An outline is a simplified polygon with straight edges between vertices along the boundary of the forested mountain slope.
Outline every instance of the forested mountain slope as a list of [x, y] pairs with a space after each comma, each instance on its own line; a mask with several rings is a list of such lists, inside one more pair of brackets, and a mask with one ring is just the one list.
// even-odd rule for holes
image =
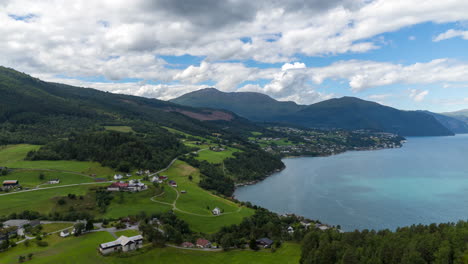
[[447, 122], [443, 124], [430, 114], [420, 111], [404, 111], [352, 97], [345, 97], [327, 100], [307, 106], [297, 104], [293, 102], [284, 102], [278, 101], [264, 94], [249, 92], [225, 93], [212, 88], [208, 88], [186, 94], [171, 101], [190, 106], [207, 107], [228, 110], [255, 121], [266, 122], [277, 122], [291, 124], [310, 128], [329, 129], [345, 129], [349, 130], [366, 129], [395, 133], [405, 136], [431, 136], [454, 135], [450, 125], [454, 122]]
[[9, 68], [0, 67], [0, 96], [1, 100], [0, 109], [0, 144], [13, 143], [29, 143], [42, 144], [52, 139], [66, 136], [71, 132], [95, 131], [104, 125], [129, 125], [142, 131], [161, 125], [176, 128], [196, 134], [208, 134], [219, 132], [237, 134], [241, 133], [245, 130], [252, 128], [253, 124], [227, 111], [212, 110], [189, 107], [154, 99], [104, 92], [93, 89], [76, 87], [61, 84], [45, 82]]

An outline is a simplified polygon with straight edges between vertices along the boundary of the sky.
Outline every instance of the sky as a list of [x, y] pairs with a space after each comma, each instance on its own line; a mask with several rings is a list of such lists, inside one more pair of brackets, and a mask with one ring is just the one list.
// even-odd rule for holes
[[0, 65], [13, 68], [44, 80], [114, 92], [167, 100], [201, 88], [214, 87], [225, 92], [250, 91], [265, 93], [276, 99], [294, 101], [300, 104], [309, 104], [336, 97], [353, 96], [406, 110], [422, 109], [437, 112], [446, 112], [468, 108], [468, 0], [292, 0], [288, 1], [216, 0], [82, 0], [66, 1], [0, 0]]

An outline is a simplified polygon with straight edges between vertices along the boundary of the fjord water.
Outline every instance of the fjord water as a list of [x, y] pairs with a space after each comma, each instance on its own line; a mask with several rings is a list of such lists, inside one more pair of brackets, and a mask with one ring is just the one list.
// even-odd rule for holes
[[393, 229], [397, 227], [420, 223], [427, 224], [431, 223], [454, 222], [468, 219], [468, 135], [459, 135], [451, 137], [427, 137], [409, 138], [402, 148], [370, 151], [354, 151], [328, 157], [305, 157], [283, 159], [286, 169], [269, 177], [263, 181], [254, 185], [240, 187], [235, 194], [236, 198], [242, 201], [248, 201], [279, 213], [294, 213], [332, 225], [340, 225], [345, 232], [357, 229]]

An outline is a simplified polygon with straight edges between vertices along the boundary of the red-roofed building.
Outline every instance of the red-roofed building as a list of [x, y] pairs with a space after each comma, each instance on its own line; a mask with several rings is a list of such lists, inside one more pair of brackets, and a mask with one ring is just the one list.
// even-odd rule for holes
[[19, 181], [17, 180], [7, 180], [3, 181], [3, 188], [11, 188], [18, 187], [19, 185]]
[[194, 246], [194, 244], [190, 242], [183, 242], [181, 245], [182, 247], [187, 248], [193, 248]]
[[127, 189], [129, 184], [127, 183], [115, 182], [117, 183], [113, 183], [109, 186], [108, 186], [107, 190], [110, 191], [119, 191]]
[[205, 239], [201, 238], [198, 238], [196, 242], [196, 246], [200, 248], [211, 248], [211, 242]]

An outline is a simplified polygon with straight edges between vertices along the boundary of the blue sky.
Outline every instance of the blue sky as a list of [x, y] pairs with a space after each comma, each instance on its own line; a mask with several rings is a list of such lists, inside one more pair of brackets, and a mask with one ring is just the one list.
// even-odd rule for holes
[[158, 0], [148, 2], [143, 0], [106, 2], [86, 0], [78, 0], [73, 4], [48, 0], [38, 2], [26, 0], [11, 0], [0, 3], [0, 39], [0, 64], [28, 73], [41, 79], [110, 91], [166, 100], [208, 86], [213, 86], [226, 92], [253, 91], [265, 93], [279, 100], [291, 100], [304, 105], [340, 96], [354, 96], [403, 109], [425, 109], [437, 112], [451, 111], [468, 108], [468, 5], [467, 1], [373, 0], [318, 0], [308, 1], [294, 0], [283, 2], [237, 0], [226, 2], [210, 0], [185, 1], [179, 0], [168, 1]]

